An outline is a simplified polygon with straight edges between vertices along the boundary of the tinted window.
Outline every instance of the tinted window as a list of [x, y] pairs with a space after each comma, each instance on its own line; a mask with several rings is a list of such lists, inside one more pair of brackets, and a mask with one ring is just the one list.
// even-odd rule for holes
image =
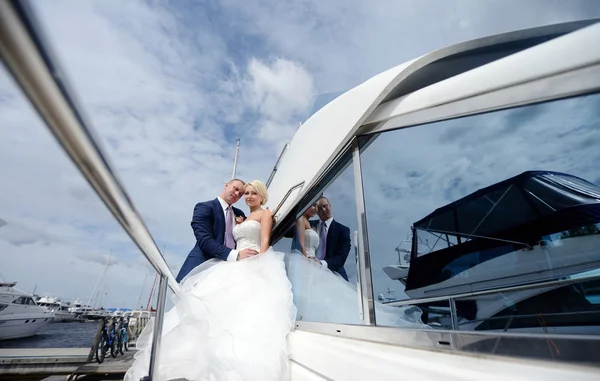
[[[596, 94], [478, 115], [382, 133], [361, 154], [374, 291], [375, 295], [392, 293], [395, 300], [450, 295], [569, 277], [575, 274], [600, 268], [600, 166], [600, 95]], [[469, 310], [468, 302], [461, 301], [460, 311]]]
[[350, 164], [323, 192], [323, 198], [319, 198], [297, 221], [287, 234], [288, 238], [280, 240], [276, 245], [281, 249], [283, 245], [288, 245], [286, 251], [290, 253], [286, 259], [287, 272], [290, 279], [299, 321], [310, 321], [352, 324], [362, 324], [356, 281], [356, 266], [353, 236], [357, 229], [356, 199], [354, 189], [353, 168]]

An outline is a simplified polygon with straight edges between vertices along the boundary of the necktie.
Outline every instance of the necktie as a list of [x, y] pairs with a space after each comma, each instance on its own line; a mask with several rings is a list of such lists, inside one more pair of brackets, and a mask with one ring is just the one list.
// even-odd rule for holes
[[232, 209], [231, 205], [226, 208], [225, 217], [225, 244], [227, 248], [234, 249], [235, 247], [235, 243], [234, 238], [232, 232], [233, 226]]
[[327, 232], [326, 227], [326, 223], [322, 221], [320, 224], [319, 236], [320, 240], [319, 250], [318, 255], [318, 259], [320, 260], [325, 260], [326, 250]]

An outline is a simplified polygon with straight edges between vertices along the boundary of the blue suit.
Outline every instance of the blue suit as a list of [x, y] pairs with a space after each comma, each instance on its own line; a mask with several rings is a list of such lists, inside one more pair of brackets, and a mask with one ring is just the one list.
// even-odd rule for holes
[[[196, 239], [196, 243], [193, 249], [191, 250], [183, 264], [176, 279], [179, 283], [193, 269], [207, 260], [214, 258], [226, 260], [231, 250], [224, 245], [225, 231], [225, 218], [222, 206], [218, 199], [215, 199], [210, 201], [198, 203], [195, 207], [191, 224]], [[245, 214], [240, 209], [233, 207], [233, 211], [236, 217], [241, 216], [245, 218]]]
[[[348, 278], [344, 266], [351, 248], [350, 233], [349, 228], [339, 223], [333, 219], [329, 227], [327, 233], [325, 260], [329, 269], [340, 274], [348, 282]], [[313, 227], [318, 226], [319, 221], [310, 221]]]

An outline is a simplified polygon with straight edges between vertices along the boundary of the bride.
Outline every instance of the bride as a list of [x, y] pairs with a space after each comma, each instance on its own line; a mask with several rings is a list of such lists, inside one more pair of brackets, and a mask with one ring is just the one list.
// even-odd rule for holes
[[[259, 181], [250, 181], [245, 187], [245, 201], [251, 210], [247, 219], [233, 227], [233, 234], [239, 251], [248, 248], [256, 250], [261, 254], [236, 262], [210, 260], [195, 268], [181, 283], [183, 297], [174, 301], [174, 307], [165, 314], [159, 358], [159, 369], [153, 380], [187, 379], [192, 380], [285, 380], [289, 378], [286, 335], [293, 328], [296, 314], [290, 283], [287, 277], [282, 253], [273, 251], [269, 246], [272, 219], [270, 211], [262, 208], [268, 197], [265, 185]], [[124, 380], [137, 381], [148, 375], [153, 329], [151, 320], [137, 340], [137, 351], [133, 365], [126, 374]]]

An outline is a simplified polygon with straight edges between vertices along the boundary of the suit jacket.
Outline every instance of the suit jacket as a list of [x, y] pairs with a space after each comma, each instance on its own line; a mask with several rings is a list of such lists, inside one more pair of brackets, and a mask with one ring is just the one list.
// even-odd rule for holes
[[[194, 232], [196, 239], [196, 243], [184, 262], [176, 279], [179, 283], [193, 269], [207, 260], [213, 258], [226, 260], [231, 250], [224, 245], [225, 231], [225, 218], [222, 207], [218, 199], [199, 203], [195, 205], [191, 226]], [[240, 209], [233, 207], [234, 216], [241, 216], [245, 218], [245, 214]]]
[[[328, 229], [327, 238], [325, 260], [329, 269], [336, 272], [341, 275], [344, 279], [348, 281], [347, 275], [345, 271], [344, 266], [351, 248], [350, 233], [349, 228], [339, 223], [334, 219], [331, 223]], [[313, 227], [317, 226], [320, 220], [310, 222]]]

